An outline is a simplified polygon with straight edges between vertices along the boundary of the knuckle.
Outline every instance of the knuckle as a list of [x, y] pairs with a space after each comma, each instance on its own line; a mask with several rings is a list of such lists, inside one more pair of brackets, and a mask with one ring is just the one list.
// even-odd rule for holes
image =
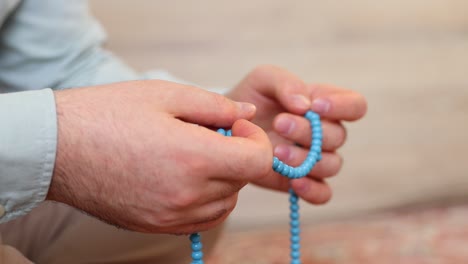
[[189, 190], [185, 190], [185, 191], [178, 192], [178, 193], [174, 195], [169, 199], [169, 203], [168, 205], [169, 209], [174, 210], [182, 210], [191, 206], [196, 203], [199, 199], [198, 195], [195, 194], [195, 192]]
[[277, 67], [273, 65], [269, 64], [262, 64], [257, 66], [252, 70], [251, 75], [255, 76], [262, 75], [263, 75], [277, 69]]
[[[252, 181], [264, 177], [270, 173], [272, 165], [273, 160], [272, 159], [273, 153], [271, 145], [263, 144], [249, 144], [249, 146], [242, 145], [241, 148], [248, 149], [250, 150], [245, 152], [241, 155], [236, 157], [236, 158], [225, 164], [231, 175], [243, 175], [243, 178], [247, 181]], [[240, 186], [243, 187], [243, 184]]]
[[206, 231], [214, 228], [221, 224], [224, 220], [228, 217], [229, 213], [225, 211], [219, 211], [212, 217], [208, 219], [207, 220], [193, 225], [192, 229], [198, 231]]
[[236, 109], [232, 101], [226, 97], [219, 94], [213, 93], [213, 101], [215, 109], [217, 109], [219, 114], [223, 116], [224, 117], [230, 117], [234, 118], [236, 115]]
[[157, 218], [153, 219], [152, 218], [150, 223], [152, 225], [150, 226], [165, 227], [173, 226], [175, 221], [177, 220], [174, 214], [170, 212], [164, 212], [166, 213], [158, 214]]
[[201, 223], [209, 223], [218, 222], [221, 220], [226, 218], [234, 209], [236, 205], [237, 201], [237, 195], [233, 195], [229, 197], [218, 202], [215, 210], [213, 210], [211, 214], [208, 214], [206, 218], [205, 217]]
[[240, 191], [247, 183], [248, 182], [240, 181], [231, 181], [227, 187], [223, 188], [220, 189], [218, 193], [218, 198], [221, 199], [225, 199], [230, 197], [234, 195]]
[[272, 169], [272, 153], [271, 149], [266, 147], [267, 146], [259, 146], [259, 150], [256, 152], [257, 154], [252, 153], [251, 156], [250, 160], [255, 162], [255, 168], [258, 168], [255, 172], [255, 179], [261, 179], [269, 175]]
[[282, 93], [289, 94], [291, 94], [299, 92], [299, 93], [305, 90], [305, 85], [300, 79], [296, 78], [288, 78], [283, 80], [279, 87], [283, 88], [282, 89]]

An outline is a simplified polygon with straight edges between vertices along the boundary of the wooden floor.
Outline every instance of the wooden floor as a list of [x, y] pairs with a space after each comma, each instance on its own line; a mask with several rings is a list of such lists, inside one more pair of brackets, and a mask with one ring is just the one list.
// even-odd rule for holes
[[[438, 201], [463, 200], [468, 198], [468, 1], [454, 0], [310, 1], [251, 0], [247, 1], [208, 1], [94, 0], [92, 4], [94, 12], [109, 32], [109, 48], [139, 70], [165, 69], [182, 78], [206, 87], [221, 87], [232, 86], [257, 64], [272, 63], [289, 69], [308, 81], [332, 83], [357, 90], [369, 99], [369, 114], [363, 122], [348, 125], [349, 142], [342, 152], [345, 158], [345, 166], [339, 177], [332, 181], [335, 193], [333, 201], [324, 207], [303, 206], [304, 217], [311, 222], [348, 216], [379, 209]], [[286, 221], [287, 204], [284, 195], [247, 187], [242, 193], [231, 223], [232, 228], [249, 228]]]

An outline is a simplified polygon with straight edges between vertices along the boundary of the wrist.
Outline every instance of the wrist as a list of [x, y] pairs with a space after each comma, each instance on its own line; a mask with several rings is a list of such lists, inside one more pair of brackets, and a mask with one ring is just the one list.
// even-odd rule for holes
[[70, 139], [68, 131], [69, 123], [67, 119], [71, 116], [66, 108], [69, 104], [70, 99], [67, 91], [56, 91], [54, 92], [57, 115], [57, 143], [56, 158], [52, 178], [46, 199], [65, 203], [69, 203], [66, 193], [70, 194], [71, 192], [67, 183], [67, 178], [71, 177], [73, 174], [68, 171], [72, 168], [68, 164], [72, 158], [70, 156], [73, 149], [69, 147], [69, 143], [68, 140]]

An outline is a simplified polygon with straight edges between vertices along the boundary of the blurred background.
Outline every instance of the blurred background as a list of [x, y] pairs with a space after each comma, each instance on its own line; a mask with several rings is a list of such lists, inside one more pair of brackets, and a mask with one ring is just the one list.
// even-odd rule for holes
[[[342, 151], [345, 159], [345, 165], [339, 176], [331, 181], [335, 195], [329, 204], [319, 207], [302, 204], [303, 223], [318, 226], [390, 212], [404, 208], [405, 213], [420, 212], [426, 208], [439, 208], [436, 215], [452, 208], [467, 220], [463, 204], [468, 198], [468, 79], [468, 1], [460, 0], [305, 1], [254, 0], [246, 1], [208, 1], [92, 0], [91, 5], [94, 13], [108, 31], [109, 37], [108, 48], [139, 70], [164, 69], [182, 79], [207, 87], [231, 87], [257, 65], [268, 63], [284, 67], [310, 82], [330, 83], [356, 90], [365, 95], [369, 103], [369, 113], [362, 122], [347, 124], [349, 139]], [[249, 187], [242, 191], [238, 205], [229, 223], [231, 231], [243, 232], [278, 226], [287, 230], [288, 208], [286, 195]]]

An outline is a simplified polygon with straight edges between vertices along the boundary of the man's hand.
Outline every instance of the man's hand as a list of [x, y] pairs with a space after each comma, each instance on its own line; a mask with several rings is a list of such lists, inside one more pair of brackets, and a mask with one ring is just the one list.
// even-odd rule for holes
[[[307, 177], [292, 181], [292, 187], [300, 197], [311, 203], [318, 204], [327, 202], [331, 196], [331, 191], [324, 178], [336, 175], [342, 166], [342, 157], [335, 151], [345, 143], [346, 131], [341, 121], [354, 121], [363, 117], [367, 109], [367, 105], [363, 96], [355, 92], [327, 85], [314, 84], [307, 85], [294, 75], [282, 69], [272, 66], [260, 66], [249, 74], [227, 96], [234, 100], [253, 103], [257, 108], [257, 114], [253, 122], [263, 128], [268, 134], [274, 146], [274, 154], [281, 160], [292, 166], [297, 166], [306, 158], [310, 144], [311, 133], [308, 121], [303, 116], [307, 110], [311, 109], [321, 115], [323, 127], [323, 159], [318, 163]], [[270, 175], [254, 181], [257, 185], [277, 190], [286, 191], [289, 187], [289, 182], [287, 178], [270, 171]]]
[[[272, 163], [272, 145], [263, 130], [246, 120], [252, 119], [255, 114], [255, 108], [252, 104], [234, 102], [222, 96], [192, 87], [163, 81], [134, 81], [87, 88], [74, 89], [56, 92], [59, 133], [56, 166], [47, 199], [66, 203], [112, 224], [135, 231], [158, 233], [188, 233], [210, 229], [225, 219], [235, 206], [238, 192], [247, 182], [258, 181], [269, 173]], [[233, 137], [225, 137], [206, 127], [232, 127]]]

